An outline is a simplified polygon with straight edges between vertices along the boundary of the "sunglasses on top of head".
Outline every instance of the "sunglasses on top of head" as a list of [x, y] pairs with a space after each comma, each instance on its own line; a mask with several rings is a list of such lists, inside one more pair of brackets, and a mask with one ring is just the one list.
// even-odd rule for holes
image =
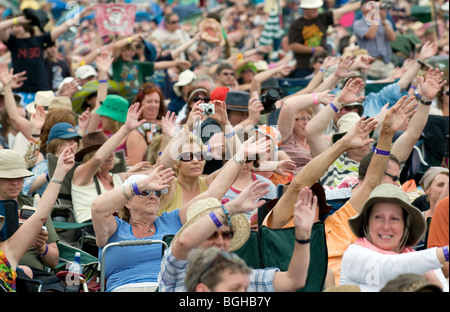
[[195, 156], [196, 160], [201, 161], [205, 160], [205, 156], [203, 152], [198, 152], [194, 153], [190, 152], [184, 152], [179, 155], [179, 160], [186, 162], [192, 161], [194, 158]]

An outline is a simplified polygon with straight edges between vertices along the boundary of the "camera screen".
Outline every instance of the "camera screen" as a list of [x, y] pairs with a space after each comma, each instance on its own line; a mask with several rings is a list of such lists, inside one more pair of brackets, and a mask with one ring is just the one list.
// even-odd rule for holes
[[35, 210], [24, 208], [22, 208], [20, 212], [20, 217], [21, 219], [25, 219], [25, 220], [32, 216], [34, 214]]

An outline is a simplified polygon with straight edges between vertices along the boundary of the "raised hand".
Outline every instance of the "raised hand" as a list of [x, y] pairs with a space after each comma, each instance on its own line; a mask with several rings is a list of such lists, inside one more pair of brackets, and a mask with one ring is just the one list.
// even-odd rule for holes
[[0, 65], [0, 82], [5, 86], [10, 86], [12, 81], [13, 73], [13, 69], [8, 70], [8, 64], [4, 62], [1, 62]]
[[302, 240], [309, 239], [311, 235], [311, 230], [316, 218], [317, 203], [318, 201], [317, 196], [313, 195], [312, 191], [307, 187], [306, 187], [299, 191], [297, 202], [294, 206], [294, 214], [295, 234], [297, 239]]
[[153, 170], [150, 174], [148, 174], [146, 178], [138, 182], [138, 186], [139, 190], [144, 191], [156, 191], [171, 187], [169, 183], [175, 179], [174, 172], [171, 168], [164, 169], [163, 165], [160, 165]]
[[[264, 153], [268, 153], [270, 150], [271, 144], [270, 140], [266, 140], [265, 136], [261, 138], [257, 141], [255, 141], [255, 137], [253, 136], [252, 136], [240, 146], [240, 149], [243, 149], [244, 157], [248, 159], [252, 160], [256, 159], [256, 155], [259, 154]], [[237, 153], [241, 154], [239, 151]]]
[[373, 117], [369, 118], [362, 117], [341, 139], [345, 143], [347, 144], [348, 149], [353, 149], [360, 148], [374, 142], [374, 140], [370, 138], [370, 134], [375, 128], [378, 122]]
[[269, 192], [268, 188], [270, 184], [267, 182], [263, 182], [259, 180], [255, 180], [250, 184], [234, 199], [228, 203], [226, 205], [231, 215], [239, 213], [244, 213], [251, 212], [259, 207], [266, 202], [263, 200], [256, 201], [265, 195]]
[[30, 121], [32, 129], [32, 133], [40, 133], [45, 121], [46, 115], [44, 108], [42, 106], [38, 105], [37, 107], [36, 105], [36, 109], [35, 113], [33, 113], [30, 119]]
[[74, 143], [72, 146], [65, 148], [58, 158], [57, 165], [55, 171], [54, 176], [56, 179], [60, 179], [62, 180], [64, 178], [65, 174], [71, 170], [75, 163], [75, 153], [77, 149], [77, 143]]
[[424, 62], [425, 61], [429, 58], [437, 54], [438, 50], [438, 46], [437, 42], [431, 42], [427, 41], [422, 47], [420, 52], [419, 55], [419, 59]]
[[218, 100], [214, 100], [215, 110], [215, 114], [213, 115], [211, 115], [208, 117], [214, 120], [221, 125], [226, 125], [228, 122], [228, 116], [225, 102]]
[[26, 71], [22, 71], [22, 72], [14, 74], [12, 78], [11, 87], [13, 89], [20, 88], [23, 84], [26, 79], [27, 81], [26, 73], [27, 73]]
[[100, 72], [107, 73], [112, 64], [114, 59], [111, 55], [111, 53], [105, 50], [102, 50], [99, 56], [97, 56], [96, 61], [96, 65], [98, 72]]
[[172, 137], [174, 136], [180, 122], [176, 123], [177, 115], [173, 112], [168, 111], [165, 116], [162, 117], [161, 122], [161, 126], [163, 134]]
[[426, 101], [431, 101], [438, 93], [447, 82], [446, 80], [442, 80], [445, 72], [441, 72], [438, 68], [434, 69], [430, 68], [429, 69], [425, 77], [419, 76], [417, 78], [419, 82], [420, 86], [421, 94]]
[[350, 78], [352, 79], [349, 79], [344, 87], [338, 96], [339, 100], [343, 102], [343, 105], [348, 104], [355, 102], [361, 102], [364, 100], [364, 96], [358, 96], [358, 93], [362, 91], [364, 88], [364, 84], [363, 80], [359, 78], [354, 79]]
[[383, 123], [383, 128], [384, 128], [390, 131], [395, 132], [405, 126], [409, 121], [409, 120], [414, 114], [416, 112], [415, 107], [417, 106], [417, 102], [414, 97], [409, 97], [405, 95], [393, 106], [387, 111]]
[[328, 105], [330, 102], [334, 101], [335, 97], [337, 97], [333, 94], [329, 94], [330, 90], [327, 90], [316, 94], [318, 102], [324, 104], [324, 105]]
[[125, 126], [129, 131], [133, 130], [137, 128], [141, 125], [147, 121], [145, 119], [139, 120], [139, 118], [141, 115], [144, 108], [143, 107], [139, 108], [140, 104], [138, 102], [131, 105], [128, 110], [126, 119]]
[[334, 73], [337, 77], [342, 79], [354, 74], [356, 73], [350, 70], [352, 66], [353, 66], [355, 61], [353, 57], [351, 56], [347, 56], [347, 57], [339, 59], [338, 65]]

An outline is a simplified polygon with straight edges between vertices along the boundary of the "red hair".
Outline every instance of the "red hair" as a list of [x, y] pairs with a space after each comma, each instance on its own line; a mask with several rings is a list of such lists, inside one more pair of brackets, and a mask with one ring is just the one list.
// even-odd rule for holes
[[[133, 102], [134, 103], [138, 102], [140, 104], [139, 109], [141, 106], [141, 104], [146, 95], [154, 93], [158, 93], [160, 100], [160, 104], [157, 119], [162, 119], [163, 115], [164, 117], [166, 113], [165, 101], [164, 96], [158, 87], [151, 83], [145, 83], [140, 87], [138, 92]], [[141, 116], [140, 119], [142, 118]]]

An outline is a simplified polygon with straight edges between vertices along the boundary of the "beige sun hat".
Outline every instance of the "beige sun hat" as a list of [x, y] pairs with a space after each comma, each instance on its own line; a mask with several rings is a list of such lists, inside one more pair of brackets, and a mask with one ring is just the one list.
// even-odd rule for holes
[[[187, 211], [186, 216], [187, 221], [174, 237], [173, 241], [175, 241], [184, 230], [191, 225], [196, 221], [205, 215], [206, 215], [220, 207], [221, 203], [215, 198], [207, 198], [195, 202], [191, 205]], [[234, 232], [233, 238], [231, 239], [229, 249], [228, 251], [231, 252], [236, 250], [243, 246], [248, 239], [250, 235], [250, 227], [249, 222], [244, 214], [240, 213], [235, 215], [231, 217], [232, 229]]]
[[319, 8], [323, 6], [323, 1], [321, 0], [301, 0], [300, 3], [300, 8], [305, 9], [314, 9]]
[[42, 106], [46, 112], [47, 111], [49, 110], [50, 104], [55, 97], [55, 95], [53, 91], [38, 91], [35, 96], [35, 100], [27, 105], [26, 110], [31, 114], [35, 113], [36, 111], [36, 106]]
[[342, 116], [337, 122], [338, 132], [332, 135], [332, 139], [333, 143], [334, 143], [341, 138], [359, 121], [361, 117], [355, 112], [351, 112]]
[[21, 178], [29, 177], [35, 174], [26, 169], [27, 167], [24, 159], [22, 155], [14, 150], [8, 149], [0, 150], [0, 178], [8, 179]]
[[368, 216], [368, 209], [377, 203], [381, 203], [385, 202], [390, 203], [395, 203], [399, 205], [408, 213], [411, 218], [410, 224], [408, 228], [409, 232], [409, 237], [406, 246], [411, 247], [417, 245], [425, 234], [427, 227], [425, 219], [423, 215], [419, 209], [410, 204], [409, 197], [403, 189], [390, 183], [386, 183], [378, 186], [373, 190], [364, 204], [359, 214], [349, 219], [348, 221], [351, 231], [358, 237], [364, 237], [364, 225]]

